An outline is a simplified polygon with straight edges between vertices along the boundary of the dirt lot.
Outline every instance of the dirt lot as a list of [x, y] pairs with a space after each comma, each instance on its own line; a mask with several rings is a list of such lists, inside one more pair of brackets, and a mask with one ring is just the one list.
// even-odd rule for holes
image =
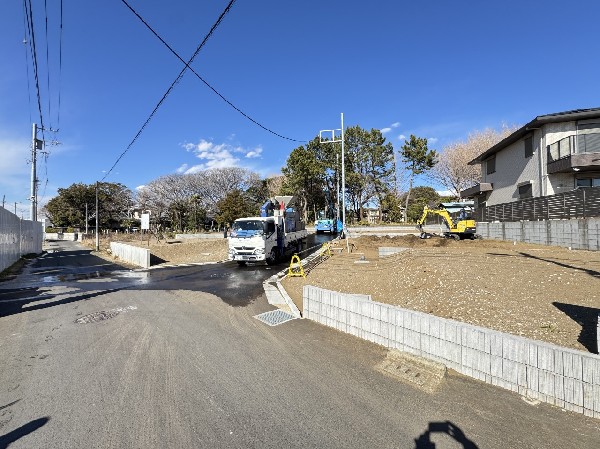
[[[488, 240], [454, 241], [437, 238], [422, 240], [414, 236], [394, 237], [378, 237], [365, 236], [352, 241], [357, 247], [351, 254], [335, 255], [312, 270], [305, 279], [297, 277], [284, 279], [283, 285], [298, 306], [302, 309], [301, 287], [307, 284], [341, 292], [371, 294], [373, 300], [469, 323], [585, 351], [596, 352], [596, 325], [600, 308], [600, 256], [597, 252], [571, 250], [555, 247]], [[380, 259], [377, 251], [380, 246], [409, 247], [407, 251]], [[369, 263], [354, 263], [362, 254]]]
[[[412, 236], [386, 237], [365, 236], [350, 241], [356, 246], [353, 252], [335, 255], [312, 270], [305, 278], [286, 278], [283, 282], [284, 287], [302, 311], [302, 287], [307, 284], [341, 292], [371, 294], [374, 300], [531, 338], [585, 351], [596, 352], [596, 334], [597, 318], [600, 311], [600, 256], [597, 252], [570, 250], [563, 248], [489, 240], [457, 241], [435, 238], [424, 240]], [[156, 242], [154, 238], [149, 242], [154, 263], [184, 263], [226, 260], [227, 254], [227, 243], [225, 239], [203, 240], [183, 240], [179, 243]], [[378, 247], [405, 247], [409, 250], [382, 259], [378, 258]], [[110, 236], [119, 241], [130, 240], [131, 244], [149, 247], [139, 236]], [[362, 255], [369, 263], [355, 263]], [[108, 240], [103, 240], [101, 246], [108, 249]]]
[[[109, 255], [110, 241], [117, 241], [126, 243], [144, 248], [150, 248], [151, 252], [151, 261], [152, 265], [168, 263], [174, 264], [179, 263], [215, 262], [227, 259], [227, 240], [222, 237], [222, 234], [215, 234], [216, 239], [198, 239], [166, 240], [162, 239], [159, 243], [155, 237], [151, 237], [149, 243], [147, 237], [139, 235], [125, 234], [112, 234], [108, 236], [102, 236], [100, 244], [101, 249], [104, 253]], [[85, 244], [93, 248], [95, 245], [95, 239], [90, 239], [83, 242]]]

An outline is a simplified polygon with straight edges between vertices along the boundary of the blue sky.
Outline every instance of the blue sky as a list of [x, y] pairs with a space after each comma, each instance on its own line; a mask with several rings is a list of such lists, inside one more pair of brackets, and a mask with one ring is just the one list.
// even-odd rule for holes
[[[346, 125], [382, 129], [397, 150], [411, 133], [429, 139], [430, 147], [438, 150], [480, 128], [524, 123], [541, 114], [600, 106], [600, 60], [598, 55], [600, 6], [599, 2], [454, 1], [406, 2], [402, 1], [308, 0], [291, 2], [272, 0], [238, 0], [192, 65], [196, 71], [240, 109], [275, 132], [297, 140], [310, 140], [322, 129], [339, 128], [340, 112], [344, 112]], [[50, 199], [58, 189], [76, 182], [91, 183], [102, 179], [133, 138], [183, 66], [119, 0], [96, 2], [63, 0], [62, 70], [59, 77], [59, 0], [48, 0], [48, 37], [46, 41], [44, 1], [32, 0], [44, 125], [60, 129], [55, 138], [61, 144], [52, 146], [53, 133], [45, 133], [49, 155], [39, 163], [40, 194]], [[265, 176], [278, 173], [297, 143], [277, 137], [254, 125], [215, 95], [192, 74], [187, 72], [106, 181], [123, 183], [133, 189], [165, 174], [231, 165], [247, 167]], [[39, 121], [31, 61], [25, 62], [23, 1], [3, 0], [0, 10], [0, 197], [28, 217], [31, 123]], [[129, 0], [131, 4], [184, 59], [189, 58], [229, 1]]]

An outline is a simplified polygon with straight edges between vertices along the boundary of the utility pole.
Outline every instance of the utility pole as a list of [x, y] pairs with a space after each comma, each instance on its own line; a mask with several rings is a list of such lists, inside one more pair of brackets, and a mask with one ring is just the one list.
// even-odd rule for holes
[[31, 201], [30, 216], [32, 221], [37, 221], [37, 208], [36, 169], [36, 156], [38, 143], [37, 136], [37, 125], [33, 122], [32, 129], [32, 156], [31, 165], [32, 163], [31, 172]]
[[99, 214], [98, 199], [98, 180], [96, 183], [96, 199], [95, 197], [96, 203], [96, 208], [95, 227], [96, 247], [96, 251], [99, 251], [99, 223], [98, 218]]
[[85, 219], [86, 223], [85, 224], [86, 228], [85, 233], [87, 236], [88, 232], [88, 204], [86, 201], [85, 207], [86, 205]]
[[[346, 212], [345, 189], [345, 162], [344, 139], [344, 115], [345, 114], [341, 113], [341, 138], [336, 138], [335, 133], [336, 129], [332, 130], [321, 130], [319, 133], [321, 143], [337, 143], [341, 142], [341, 154], [342, 165], [341, 169], [342, 173], [342, 219], [343, 227], [342, 231], [347, 243], [347, 250], [349, 253], [349, 244], [346, 233], [347, 232], [346, 225]], [[331, 140], [323, 140], [322, 134], [331, 132]]]

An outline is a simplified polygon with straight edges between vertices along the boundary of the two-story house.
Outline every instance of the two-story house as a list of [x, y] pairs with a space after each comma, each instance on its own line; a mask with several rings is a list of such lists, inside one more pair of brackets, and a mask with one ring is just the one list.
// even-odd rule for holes
[[563, 112], [539, 116], [475, 158], [469, 164], [481, 164], [481, 183], [461, 192], [461, 197], [475, 199], [478, 207], [507, 203], [527, 198], [546, 196], [565, 192], [580, 187], [591, 187], [600, 186], [600, 107]]

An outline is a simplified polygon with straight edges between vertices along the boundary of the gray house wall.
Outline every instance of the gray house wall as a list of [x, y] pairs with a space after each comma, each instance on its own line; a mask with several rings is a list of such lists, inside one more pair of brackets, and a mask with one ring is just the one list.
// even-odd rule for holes
[[575, 175], [571, 173], [563, 173], [547, 174], [547, 146], [552, 144], [566, 137], [577, 134], [577, 121], [544, 124], [540, 129], [532, 129], [533, 143], [533, 156], [525, 158], [524, 138], [518, 141], [496, 153], [496, 172], [487, 175], [487, 160], [481, 164], [482, 182], [493, 184], [493, 191], [488, 194], [485, 202], [488, 206], [516, 201], [519, 199], [518, 186], [531, 181], [533, 197], [546, 196], [569, 191], [575, 188]]
[[519, 199], [518, 185], [522, 183], [531, 182], [534, 196], [540, 196], [540, 165], [539, 161], [540, 149], [540, 141], [541, 132], [533, 130], [533, 143], [534, 155], [527, 158], [525, 156], [525, 146], [524, 139], [519, 140], [496, 154], [496, 171], [491, 174], [487, 174], [487, 161], [481, 164], [482, 174], [482, 182], [492, 184], [493, 188], [486, 200], [487, 205], [492, 205], [515, 201]]

